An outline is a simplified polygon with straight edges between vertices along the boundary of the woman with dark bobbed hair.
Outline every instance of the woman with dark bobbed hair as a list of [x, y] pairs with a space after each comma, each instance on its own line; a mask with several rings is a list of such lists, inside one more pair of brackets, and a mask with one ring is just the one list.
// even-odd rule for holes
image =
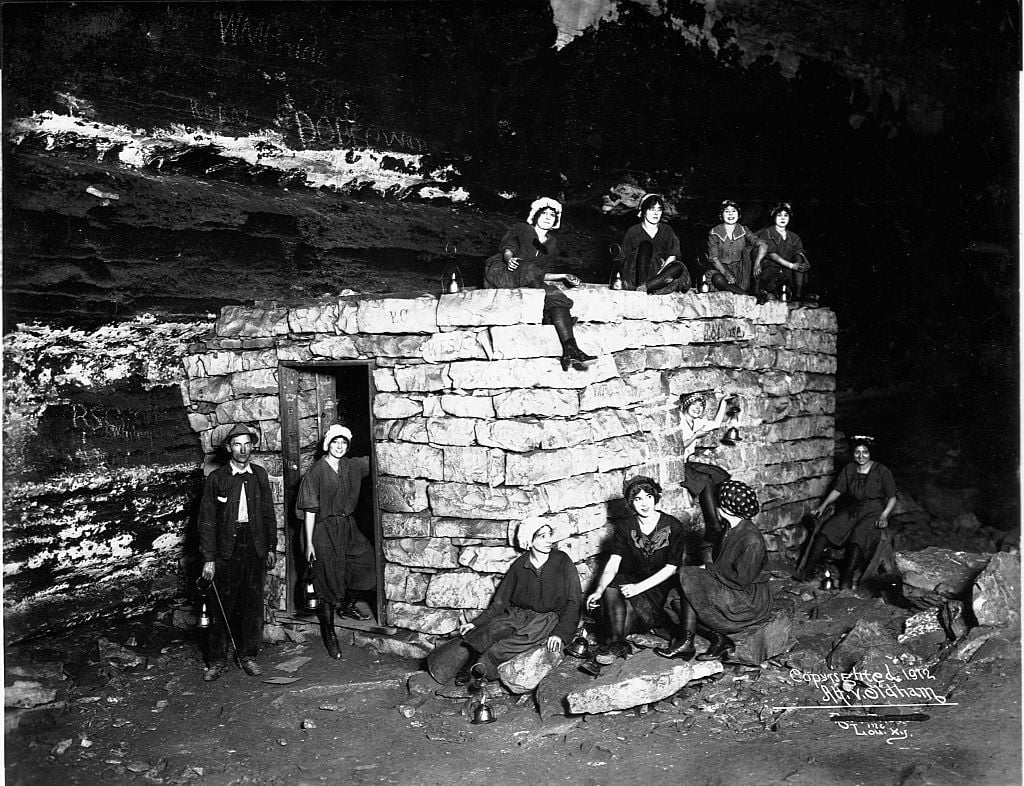
[[676, 586], [675, 575], [678, 568], [691, 562], [698, 545], [696, 536], [690, 534], [679, 520], [657, 509], [662, 495], [661, 485], [649, 477], [637, 476], [626, 483], [624, 496], [631, 514], [628, 520], [615, 528], [606, 563], [595, 589], [585, 600], [589, 609], [602, 605], [607, 638], [605, 649], [617, 658], [628, 654], [627, 635], [634, 632], [673, 628], [665, 610], [670, 590]]
[[800, 582], [812, 578], [830, 547], [844, 548], [844, 559], [840, 576], [840, 588], [851, 590], [855, 573], [865, 560], [866, 555], [873, 553], [881, 538], [881, 530], [887, 528], [889, 517], [897, 502], [897, 489], [893, 474], [887, 467], [872, 459], [874, 440], [871, 436], [852, 436], [853, 460], [841, 470], [832, 489], [820, 505], [810, 511], [812, 516], [819, 517], [832, 504], [845, 497], [845, 502], [834, 515], [824, 522], [811, 543], [804, 567], [793, 576]]
[[767, 244], [766, 259], [758, 279], [757, 296], [763, 303], [771, 294], [780, 297], [783, 285], [788, 286], [795, 302], [802, 299], [806, 279], [810, 264], [805, 253], [800, 236], [787, 229], [793, 215], [791, 203], [781, 202], [773, 207], [770, 214], [773, 225], [759, 231], [756, 236]]
[[560, 227], [562, 205], [555, 200], [543, 196], [532, 203], [526, 222], [517, 224], [510, 228], [501, 241], [499, 253], [485, 261], [484, 288], [540, 288], [544, 290], [543, 322], [554, 326], [563, 350], [561, 362], [564, 371], [572, 367], [580, 371], [590, 365], [597, 358], [582, 351], [576, 343], [570, 310], [574, 302], [553, 284], [560, 281], [571, 287], [580, 286], [581, 280], [573, 274], [550, 272], [558, 254], [557, 237], [550, 233]]
[[685, 266], [679, 259], [681, 253], [679, 240], [672, 228], [662, 221], [665, 208], [664, 198], [660, 194], [651, 193], [642, 197], [638, 204], [638, 212], [641, 222], [629, 228], [622, 240], [623, 266], [622, 275], [625, 289], [645, 291], [649, 294], [664, 294], [687, 291], [690, 286], [690, 278]]
[[[767, 242], [756, 237], [752, 231], [739, 223], [741, 212], [738, 204], [732, 200], [724, 200], [721, 204], [720, 215], [721, 223], [710, 230], [708, 237], [708, 261], [714, 271], [710, 280], [716, 289], [742, 294], [751, 294], [752, 279], [761, 273], [761, 265], [767, 250]], [[749, 258], [752, 252], [755, 259]]]
[[709, 650], [697, 656], [697, 660], [727, 659], [736, 647], [729, 635], [767, 621], [771, 607], [771, 598], [768, 587], [767, 550], [763, 536], [751, 520], [759, 511], [760, 507], [754, 490], [745, 483], [729, 479], [718, 487], [718, 504], [721, 518], [729, 528], [723, 538], [720, 552], [712, 564], [696, 567], [684, 566], [679, 569], [681, 600], [679, 614], [682, 634], [672, 640], [669, 647], [656, 650], [657, 654], [671, 658], [692, 659], [696, 653], [695, 634], [699, 633], [710, 642]]

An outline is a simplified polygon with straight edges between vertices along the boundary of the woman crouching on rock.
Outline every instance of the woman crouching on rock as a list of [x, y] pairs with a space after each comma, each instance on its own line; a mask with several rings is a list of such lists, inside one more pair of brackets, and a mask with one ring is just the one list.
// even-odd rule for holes
[[550, 272], [558, 252], [557, 237], [550, 232], [559, 228], [562, 209], [560, 202], [544, 197], [533, 202], [526, 222], [514, 225], [502, 239], [499, 253], [485, 261], [484, 288], [539, 288], [544, 289], [543, 322], [554, 326], [562, 348], [561, 364], [564, 371], [572, 367], [578, 370], [584, 369], [597, 359], [579, 349], [574, 336], [573, 321], [570, 310], [574, 302], [553, 284], [560, 281], [571, 287], [580, 286], [581, 280], [573, 274]]
[[472, 622], [465, 623], [458, 628], [459, 636], [432, 652], [427, 659], [428, 670], [435, 680], [444, 684], [455, 674], [455, 685], [467, 684], [473, 676], [498, 680], [497, 667], [517, 655], [543, 643], [550, 652], [561, 653], [575, 634], [580, 617], [582, 593], [578, 571], [569, 556], [555, 547], [556, 541], [552, 527], [539, 519], [529, 519], [520, 523], [516, 532], [516, 544], [526, 552], [514, 561], [501, 581], [488, 608]]
[[594, 591], [587, 598], [587, 607], [591, 609], [602, 606], [607, 639], [601, 650], [614, 657], [625, 657], [630, 651], [625, 637], [631, 633], [673, 628], [665, 609], [670, 590], [676, 586], [675, 576], [680, 567], [689, 562], [688, 555], [696, 552], [697, 538], [690, 535], [678, 519], [657, 509], [663, 489], [650, 477], [640, 476], [627, 481], [624, 497], [633, 515], [622, 525], [616, 527], [611, 543], [608, 559]]
[[679, 574], [681, 592], [680, 623], [683, 633], [666, 648], [655, 650], [660, 656], [691, 660], [696, 652], [694, 637], [697, 632], [710, 641], [709, 649], [696, 658], [700, 660], [726, 659], [734, 651], [735, 643], [728, 635], [765, 622], [769, 616], [771, 605], [766, 567], [767, 551], [763, 536], [750, 519], [760, 511], [755, 491], [748, 484], [728, 479], [718, 487], [719, 516], [728, 528], [723, 538], [720, 552], [713, 563], [698, 567], [680, 567]]

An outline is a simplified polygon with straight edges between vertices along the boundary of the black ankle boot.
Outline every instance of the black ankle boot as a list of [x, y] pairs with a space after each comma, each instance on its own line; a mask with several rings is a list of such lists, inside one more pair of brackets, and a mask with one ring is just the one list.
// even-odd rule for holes
[[709, 634], [710, 645], [707, 651], [697, 656], [697, 660], [702, 661], [716, 660], [720, 659], [724, 660], [731, 656], [735, 649], [735, 642], [730, 638], [724, 634], [711, 630]]
[[674, 637], [667, 648], [657, 648], [655, 651], [657, 655], [667, 658], [678, 658], [689, 661], [696, 655], [696, 649], [694, 639], [696, 635], [692, 632], [687, 632], [681, 631], [678, 635]]
[[582, 370], [597, 358], [581, 351], [575, 341], [573, 329], [573, 319], [568, 308], [553, 308], [545, 312], [546, 320], [555, 328], [559, 341], [562, 345], [563, 353], [560, 359], [563, 371], [568, 371], [570, 367]]
[[471, 655], [459, 670], [454, 679], [454, 685], [460, 687], [470, 683], [473, 679], [473, 668], [478, 664], [478, 654], [471, 650]]
[[342, 657], [340, 646], [336, 634], [333, 622], [336, 605], [322, 602], [317, 610], [317, 614], [321, 635], [329, 656], [334, 659], [341, 659]]
[[840, 580], [840, 589], [853, 589], [854, 583], [854, 576], [862, 561], [863, 555], [863, 550], [856, 544], [852, 543], [848, 543], [845, 548], [844, 560], [841, 571]]

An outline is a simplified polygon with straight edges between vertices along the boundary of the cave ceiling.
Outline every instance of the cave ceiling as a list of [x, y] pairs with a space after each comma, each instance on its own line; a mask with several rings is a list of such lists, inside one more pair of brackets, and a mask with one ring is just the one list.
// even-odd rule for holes
[[[343, 266], [353, 286], [376, 290], [394, 285], [378, 272], [385, 256], [409, 267], [436, 262], [451, 239], [465, 259], [487, 254], [503, 223], [536, 193], [552, 193], [600, 214], [601, 193], [622, 180], [709, 198], [722, 188], [742, 199], [763, 199], [766, 188], [801, 199], [858, 199], [899, 203], [908, 188], [924, 194], [954, 183], [968, 191], [975, 211], [1013, 206], [1017, 86], [1019, 14], [1011, 2], [971, 2], [938, 11], [933, 3], [700, 0], [553, 0], [547, 2], [183, 3], [20, 3], [4, 5], [4, 224], [7, 309], [15, 318], [75, 310], [85, 301], [130, 310], [144, 303], [257, 298], [267, 277], [284, 270], [292, 287], [299, 272], [312, 290], [337, 288], [334, 273]], [[606, 236], [565, 233], [571, 263], [593, 255]], [[243, 263], [251, 273], [238, 277], [230, 269]]]

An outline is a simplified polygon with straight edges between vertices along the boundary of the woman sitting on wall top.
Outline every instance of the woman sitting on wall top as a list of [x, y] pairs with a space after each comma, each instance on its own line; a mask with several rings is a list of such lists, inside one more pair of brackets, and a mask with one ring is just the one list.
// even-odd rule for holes
[[672, 228], [662, 221], [665, 205], [663, 196], [653, 193], [642, 196], [638, 206], [638, 215], [642, 221], [627, 230], [622, 241], [623, 264], [622, 271], [624, 289], [645, 291], [649, 294], [665, 294], [673, 292], [686, 292], [690, 286], [690, 278], [685, 266], [679, 259], [681, 253], [679, 240]]
[[810, 268], [800, 237], [787, 228], [792, 216], [792, 206], [787, 202], [780, 202], [772, 208], [770, 215], [774, 226], [764, 228], [757, 233], [757, 237], [767, 243], [767, 256], [758, 279], [757, 296], [760, 301], [765, 302], [770, 294], [781, 298], [783, 285], [788, 287], [793, 301], [802, 300], [807, 273]]
[[[738, 204], [731, 200], [724, 200], [721, 204], [720, 216], [722, 223], [711, 229], [708, 236], [708, 260], [714, 271], [710, 280], [716, 289], [742, 294], [750, 294], [753, 277], [760, 275], [762, 261], [767, 251], [767, 243], [757, 237], [746, 227], [738, 223], [741, 215]], [[749, 258], [752, 252], [755, 259]]]
[[571, 287], [578, 286], [582, 281], [574, 274], [550, 272], [558, 253], [557, 237], [550, 232], [559, 228], [562, 208], [558, 201], [546, 197], [533, 201], [526, 223], [515, 224], [502, 239], [499, 252], [485, 261], [484, 288], [542, 288], [545, 292], [543, 311], [543, 322], [554, 326], [563, 350], [561, 364], [566, 372], [571, 366], [579, 370], [588, 366], [597, 358], [582, 351], [576, 343], [570, 310], [574, 302], [553, 284], [560, 281]]
[[555, 547], [556, 540], [551, 526], [537, 518], [521, 521], [516, 532], [517, 546], [526, 552], [514, 561], [501, 581], [488, 608], [472, 622], [465, 623], [458, 628], [459, 636], [433, 651], [427, 658], [428, 671], [436, 680], [444, 685], [454, 674], [456, 686], [466, 684], [474, 675], [492, 680], [498, 679], [497, 667], [517, 655], [543, 643], [549, 651], [560, 653], [576, 632], [580, 616], [582, 593], [578, 571], [569, 556]]
[[672, 658], [692, 659], [696, 652], [694, 637], [698, 633], [709, 640], [710, 645], [707, 651], [698, 656], [698, 660], [726, 659], [735, 648], [735, 643], [728, 635], [765, 622], [771, 610], [771, 598], [768, 587], [767, 550], [763, 536], [751, 520], [759, 511], [759, 503], [753, 488], [741, 482], [728, 479], [719, 486], [718, 493], [720, 515], [729, 528], [722, 541], [721, 551], [712, 564], [696, 567], [680, 567], [679, 572], [681, 591], [680, 623], [683, 633], [666, 648], [656, 650], [657, 654]]
[[662, 490], [659, 484], [649, 477], [639, 476], [627, 481], [624, 496], [632, 514], [628, 520], [615, 528], [606, 563], [594, 591], [587, 598], [587, 607], [592, 609], [602, 604], [606, 637], [605, 650], [614, 657], [624, 657], [629, 651], [626, 636], [634, 632], [647, 632], [659, 629], [671, 631], [674, 626], [665, 611], [669, 593], [676, 585], [676, 572], [682, 565], [692, 563], [696, 551], [697, 541], [676, 518], [658, 510]]

